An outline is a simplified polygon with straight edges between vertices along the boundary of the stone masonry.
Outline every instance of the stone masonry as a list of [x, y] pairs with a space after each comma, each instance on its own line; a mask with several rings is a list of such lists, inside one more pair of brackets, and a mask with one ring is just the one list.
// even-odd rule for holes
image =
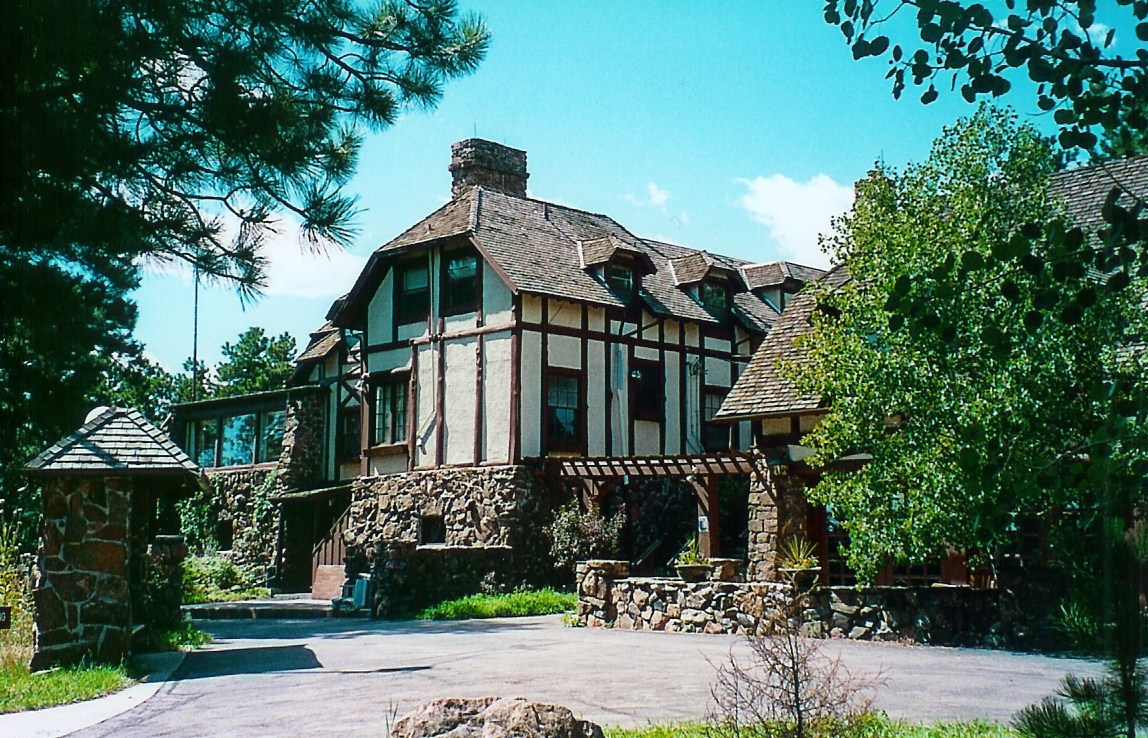
[[800, 478], [789, 473], [784, 467], [769, 467], [762, 456], [756, 455], [755, 460], [756, 472], [751, 475], [748, 505], [748, 528], [749, 532], [747, 578], [752, 581], [774, 581], [778, 580], [777, 555], [786, 537], [805, 534], [805, 511], [804, 484]]
[[[346, 534], [348, 577], [370, 574], [375, 590], [373, 612], [383, 615], [398, 614], [431, 599], [469, 594], [485, 586], [496, 589], [543, 578], [546, 561], [540, 529], [540, 498], [535, 492], [533, 470], [522, 466], [497, 466], [489, 467], [427, 470], [359, 479], [353, 486]], [[441, 526], [442, 541], [423, 540], [428, 528]]]
[[33, 593], [37, 615], [36, 652], [31, 668], [38, 669], [57, 663], [74, 663], [85, 657], [105, 662], [118, 662], [127, 654], [131, 636], [132, 618], [129, 594], [130, 590], [128, 532], [131, 526], [131, 480], [127, 478], [91, 478], [66, 477], [46, 482], [43, 492], [43, 530], [36, 584]]

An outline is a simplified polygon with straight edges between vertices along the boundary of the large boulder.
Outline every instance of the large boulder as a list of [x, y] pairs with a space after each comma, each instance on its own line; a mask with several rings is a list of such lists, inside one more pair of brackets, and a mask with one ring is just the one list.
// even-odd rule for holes
[[424, 704], [400, 719], [392, 729], [391, 738], [603, 738], [602, 728], [593, 723], [576, 719], [570, 710], [564, 706], [529, 702], [521, 698], [505, 699], [494, 697], [478, 698], [442, 698]]

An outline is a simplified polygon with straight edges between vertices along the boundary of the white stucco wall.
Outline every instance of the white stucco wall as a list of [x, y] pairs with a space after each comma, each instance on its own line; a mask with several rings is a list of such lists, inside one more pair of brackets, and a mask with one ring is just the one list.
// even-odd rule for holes
[[513, 409], [510, 392], [513, 369], [511, 362], [511, 332], [487, 334], [484, 340], [484, 404], [483, 461], [505, 463], [509, 462], [511, 416]]
[[445, 342], [446, 352], [445, 356], [446, 378], [444, 396], [444, 464], [470, 464], [474, 459], [476, 384], [477, 338], [471, 337], [464, 339], [449, 340]]

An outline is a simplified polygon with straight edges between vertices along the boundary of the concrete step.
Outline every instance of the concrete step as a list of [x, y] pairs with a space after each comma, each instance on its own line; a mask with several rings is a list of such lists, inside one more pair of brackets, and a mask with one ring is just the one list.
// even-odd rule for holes
[[324, 600], [304, 598], [285, 598], [281, 596], [267, 599], [247, 600], [228, 602], [183, 605], [182, 610], [191, 620], [238, 619], [282, 619], [286, 620], [307, 619], [317, 619], [333, 617], [366, 617], [366, 611], [340, 611], [336, 613], [330, 600]]

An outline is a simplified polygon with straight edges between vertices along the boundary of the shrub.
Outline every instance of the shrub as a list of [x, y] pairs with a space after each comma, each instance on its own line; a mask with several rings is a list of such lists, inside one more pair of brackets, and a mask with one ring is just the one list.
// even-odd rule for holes
[[577, 599], [576, 595], [557, 592], [549, 588], [536, 591], [528, 591], [499, 595], [490, 595], [480, 594], [444, 602], [426, 609], [417, 615], [417, 619], [430, 620], [455, 620], [477, 618], [510, 617], [520, 617], [560, 613], [572, 610], [576, 605]]
[[150, 650], [158, 652], [166, 652], [186, 650], [191, 650], [210, 643], [214, 638], [209, 634], [188, 621], [184, 621], [177, 629], [161, 631], [151, 636]]
[[189, 556], [183, 563], [183, 604], [192, 604], [237, 600], [269, 596], [269, 590], [259, 585], [259, 573], [252, 568], [240, 566], [225, 558], [217, 556]]
[[34, 645], [34, 615], [30, 587], [30, 560], [19, 551], [20, 532], [16, 523], [9, 521], [0, 521], [0, 605], [12, 607], [12, 619], [11, 628], [0, 632], [0, 671], [7, 672], [13, 669], [25, 669], [31, 658]]
[[551, 542], [551, 555], [557, 567], [572, 571], [576, 562], [591, 559], [608, 559], [617, 557], [621, 549], [621, 536], [626, 517], [623, 506], [608, 518], [595, 508], [583, 512], [578, 499], [572, 499], [559, 508], [552, 523], [546, 530]]

